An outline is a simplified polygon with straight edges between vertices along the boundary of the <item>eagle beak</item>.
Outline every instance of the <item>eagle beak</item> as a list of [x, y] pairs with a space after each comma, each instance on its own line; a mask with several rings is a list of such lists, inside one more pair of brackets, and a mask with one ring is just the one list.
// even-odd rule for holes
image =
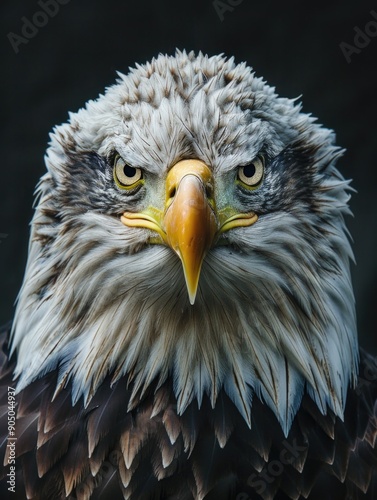
[[165, 212], [163, 224], [166, 234], [166, 242], [177, 254], [182, 262], [190, 303], [194, 304], [197, 291], [202, 263], [206, 254], [212, 245], [218, 228], [218, 224], [215, 214], [214, 201], [212, 197], [213, 191], [213, 183], [212, 172], [206, 164], [198, 160], [184, 160], [179, 162], [169, 171], [166, 181], [166, 189]]
[[161, 238], [151, 238], [152, 243], [165, 243], [178, 255], [182, 263], [187, 288], [190, 302], [193, 306], [196, 297], [202, 264], [207, 253], [214, 244], [220, 234], [232, 228], [251, 225], [258, 219], [254, 213], [238, 213], [229, 207], [217, 212], [213, 195], [214, 191], [213, 175], [210, 169], [204, 162], [194, 159], [180, 161], [174, 165], [168, 173], [165, 186], [165, 204], [163, 212], [151, 206], [142, 212], [136, 213], [126, 212], [120, 217], [124, 225], [131, 227], [143, 227], [158, 233]]
[[[167, 175], [165, 193], [165, 205], [163, 213], [153, 208], [148, 209], [140, 213], [125, 212], [120, 218], [124, 225], [131, 227], [143, 227], [157, 232], [165, 244], [171, 247], [181, 260], [190, 302], [193, 306], [196, 297], [202, 263], [206, 254], [212, 245], [219, 226], [215, 213], [215, 206], [213, 198], [213, 181], [212, 172], [206, 164], [199, 160], [182, 160], [173, 166]], [[153, 238], [152, 243], [162, 243]]]

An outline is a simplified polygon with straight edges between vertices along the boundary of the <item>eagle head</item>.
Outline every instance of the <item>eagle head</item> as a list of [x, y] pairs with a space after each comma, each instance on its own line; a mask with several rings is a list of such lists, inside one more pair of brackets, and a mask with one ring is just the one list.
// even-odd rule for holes
[[71, 382], [73, 403], [82, 397], [87, 405], [107, 375], [114, 381], [126, 375], [133, 388], [131, 407], [153, 382], [158, 387], [170, 378], [180, 415], [195, 398], [199, 406], [205, 396], [214, 406], [220, 390], [224, 390], [249, 424], [253, 396], [269, 405], [287, 434], [305, 391], [311, 396], [323, 414], [329, 409], [342, 418], [348, 386], [356, 381], [358, 356], [353, 295], [348, 262], [352, 256], [343, 217], [348, 211], [349, 187], [334, 165], [342, 151], [334, 145], [334, 133], [322, 127], [293, 100], [282, 98], [245, 64], [236, 65], [233, 59], [177, 51], [174, 56], [161, 55], [123, 75], [101, 96], [70, 117], [69, 122], [54, 129], [46, 158], [47, 171], [37, 188], [38, 200], [32, 224], [29, 258], [12, 331], [12, 349], [17, 351], [18, 391], [51, 370], [57, 370], [57, 392]]

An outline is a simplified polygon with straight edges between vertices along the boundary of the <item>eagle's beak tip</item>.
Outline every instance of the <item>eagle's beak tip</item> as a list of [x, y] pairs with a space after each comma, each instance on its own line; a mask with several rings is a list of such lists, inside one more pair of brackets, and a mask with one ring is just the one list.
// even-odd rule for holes
[[194, 294], [190, 294], [189, 292], [189, 300], [191, 306], [192, 304], [192, 307], [195, 303], [196, 295], [196, 291]]
[[200, 262], [200, 266], [194, 266], [195, 262], [189, 262], [189, 266], [187, 261], [183, 260], [181, 256], [180, 257], [182, 262], [187, 292], [190, 304], [194, 305], [196, 298], [199, 285], [199, 279], [201, 268], [201, 263], [204, 257], [198, 258], [198, 262]]

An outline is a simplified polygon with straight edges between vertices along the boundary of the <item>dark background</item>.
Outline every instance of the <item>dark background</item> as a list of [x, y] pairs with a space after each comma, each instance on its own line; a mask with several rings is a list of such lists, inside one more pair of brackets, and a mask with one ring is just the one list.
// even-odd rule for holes
[[211, 0], [194, 1], [140, 0], [126, 3], [113, 0], [71, 0], [59, 7], [59, 12], [25, 44], [21, 44], [16, 55], [7, 36], [11, 32], [21, 36], [24, 15], [29, 21], [41, 8], [37, 1], [2, 0], [0, 33], [1, 63], [0, 93], [1, 97], [0, 272], [0, 324], [12, 318], [14, 301], [21, 283], [27, 254], [29, 223], [32, 216], [33, 191], [38, 179], [45, 171], [43, 157], [51, 127], [67, 120], [67, 111], [75, 111], [89, 99], [93, 99], [115, 80], [117, 70], [124, 72], [136, 62], [142, 63], [161, 52], [172, 54], [175, 48], [207, 52], [211, 55], [222, 52], [229, 56], [234, 55], [237, 62], [246, 61], [284, 96], [291, 97], [302, 95], [303, 109], [319, 118], [320, 122], [336, 131], [338, 144], [348, 150], [338, 165], [345, 176], [353, 179], [353, 186], [359, 192], [353, 196], [351, 205], [355, 218], [349, 218], [348, 224], [354, 239], [354, 248], [357, 264], [353, 270], [361, 344], [377, 353], [376, 324], [377, 245], [376, 225], [377, 215], [375, 191], [377, 178], [375, 165], [377, 100], [375, 96], [377, 79], [377, 35], [347, 62], [339, 45], [344, 42], [354, 45], [355, 25], [363, 30], [372, 17], [370, 10], [377, 10], [377, 2], [331, 2], [326, 6], [316, 2], [287, 2], [223, 0], [231, 8], [224, 12], [221, 20]]

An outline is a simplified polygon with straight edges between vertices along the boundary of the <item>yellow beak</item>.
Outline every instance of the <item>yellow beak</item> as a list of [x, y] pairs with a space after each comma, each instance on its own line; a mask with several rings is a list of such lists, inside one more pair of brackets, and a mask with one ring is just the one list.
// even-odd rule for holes
[[214, 203], [210, 196], [213, 191], [212, 175], [210, 170], [203, 162], [196, 160], [185, 160], [176, 164], [167, 176], [166, 187], [166, 210], [164, 218], [164, 226], [166, 233], [166, 242], [177, 254], [182, 262], [190, 303], [194, 304], [197, 291], [202, 263], [207, 252], [212, 245], [217, 229], [217, 222], [214, 210]]
[[172, 248], [182, 261], [184, 274], [190, 302], [194, 304], [198, 288], [200, 273], [204, 258], [217, 239], [217, 235], [233, 227], [251, 225], [258, 219], [254, 213], [238, 214], [227, 209], [221, 213], [217, 214], [213, 196], [214, 188], [212, 172], [206, 164], [199, 160], [182, 160], [173, 166], [166, 177], [165, 198], [165, 208], [163, 213], [151, 208], [139, 213], [125, 212], [120, 219], [126, 226], [147, 228], [157, 232], [165, 244]]

